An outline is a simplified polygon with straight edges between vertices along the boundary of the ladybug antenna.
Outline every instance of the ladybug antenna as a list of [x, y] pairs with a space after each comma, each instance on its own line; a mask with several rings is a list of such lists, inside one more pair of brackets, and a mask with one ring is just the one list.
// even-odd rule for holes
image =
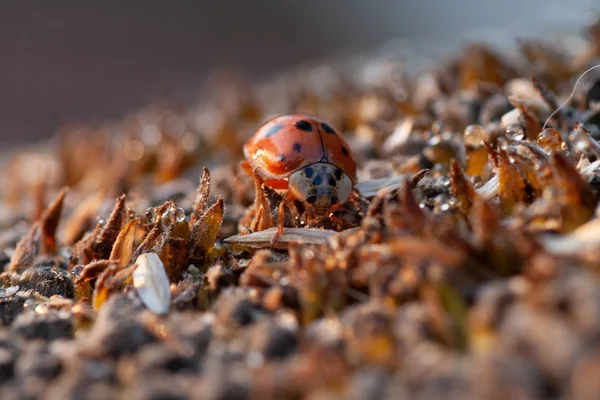
[[568, 98], [557, 108], [554, 110], [546, 120], [542, 128], [542, 130], [544, 130], [549, 122], [555, 114], [565, 107], [568, 103], [573, 97], [576, 91], [578, 85], [581, 80], [586, 74], [595, 69], [600, 67], [600, 64], [591, 67], [584, 72], [580, 75], [575, 83], [572, 91]]

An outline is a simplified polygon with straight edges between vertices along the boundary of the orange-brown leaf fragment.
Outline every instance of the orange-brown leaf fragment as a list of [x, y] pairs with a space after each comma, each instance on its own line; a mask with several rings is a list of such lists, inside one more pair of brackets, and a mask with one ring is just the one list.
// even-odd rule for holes
[[503, 210], [507, 215], [511, 214], [516, 204], [524, 202], [526, 197], [525, 183], [518, 169], [512, 164], [506, 151], [502, 148], [498, 148], [498, 170], [499, 184], [498, 193]]
[[62, 188], [56, 198], [43, 213], [41, 219], [41, 233], [42, 237], [41, 246], [41, 254], [50, 254], [56, 252], [56, 233], [62, 210], [65, 196], [68, 191], [68, 188]]
[[14, 271], [29, 267], [33, 264], [34, 259], [38, 255], [41, 244], [41, 232], [40, 223], [36, 222], [32, 226], [30, 230], [18, 243], [12, 256], [10, 264], [9, 270]]
[[195, 260], [200, 259], [207, 255], [216, 243], [223, 218], [224, 212], [224, 204], [223, 200], [220, 196], [216, 203], [208, 209], [200, 219], [196, 222], [191, 231], [190, 244], [190, 258]]

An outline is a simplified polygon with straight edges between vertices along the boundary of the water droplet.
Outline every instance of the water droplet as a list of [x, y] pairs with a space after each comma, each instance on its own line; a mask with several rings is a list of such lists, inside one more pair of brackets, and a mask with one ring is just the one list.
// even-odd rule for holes
[[180, 223], [185, 221], [186, 215], [184, 210], [180, 207], [178, 207], [175, 211], [175, 219], [177, 223]]
[[146, 222], [149, 224], [152, 224], [156, 222], [157, 216], [156, 210], [152, 207], [151, 207], [146, 210], [145, 215]]
[[485, 131], [481, 125], [474, 124], [466, 127], [464, 133], [464, 144], [474, 146], [482, 146], [485, 138]]
[[549, 153], [553, 151], [557, 151], [561, 149], [563, 142], [560, 133], [556, 129], [552, 128], [545, 128], [538, 136], [538, 143], [542, 149]]
[[176, 211], [175, 207], [169, 207], [161, 216], [160, 223], [161, 221], [161, 226], [163, 230], [167, 230], [171, 228], [175, 221], [175, 211]]
[[441, 204], [440, 209], [442, 211], [448, 211], [450, 208], [450, 204], [446, 202], [446, 203]]
[[508, 126], [505, 131], [507, 137], [512, 139], [515, 140], [523, 140], [524, 136], [525, 136], [523, 128], [519, 125], [514, 125], [514, 124]]

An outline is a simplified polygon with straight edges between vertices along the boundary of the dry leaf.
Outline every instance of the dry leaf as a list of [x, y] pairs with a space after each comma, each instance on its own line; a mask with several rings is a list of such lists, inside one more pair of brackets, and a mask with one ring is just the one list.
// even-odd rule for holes
[[39, 253], [41, 245], [41, 233], [40, 222], [35, 222], [27, 234], [18, 243], [11, 259], [9, 270], [13, 271], [17, 271], [20, 269], [29, 267], [32, 265], [35, 258]]
[[201, 259], [207, 255], [216, 243], [221, 225], [223, 220], [224, 210], [224, 204], [223, 200], [220, 196], [216, 203], [207, 210], [198, 220], [192, 228], [190, 236], [190, 258], [193, 260], [197, 260]]
[[56, 252], [56, 233], [62, 210], [65, 196], [68, 191], [68, 188], [62, 188], [56, 198], [48, 207], [44, 212], [41, 218], [41, 232], [42, 238], [41, 254], [51, 254]]
[[189, 225], [191, 229], [195, 224], [201, 217], [204, 213], [208, 204], [210, 189], [211, 179], [209, 170], [207, 168], [203, 168], [203, 174], [199, 184], [198, 193], [194, 201], [193, 209], [190, 218], [190, 223]]

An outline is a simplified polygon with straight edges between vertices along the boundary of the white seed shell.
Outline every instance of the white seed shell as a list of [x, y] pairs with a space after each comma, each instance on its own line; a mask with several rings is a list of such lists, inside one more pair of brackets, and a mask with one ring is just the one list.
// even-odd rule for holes
[[144, 253], [139, 256], [136, 261], [137, 266], [133, 273], [133, 283], [141, 300], [148, 309], [158, 315], [162, 315], [169, 311], [171, 293], [170, 292], [170, 283], [163, 264], [159, 257], [156, 253]]

